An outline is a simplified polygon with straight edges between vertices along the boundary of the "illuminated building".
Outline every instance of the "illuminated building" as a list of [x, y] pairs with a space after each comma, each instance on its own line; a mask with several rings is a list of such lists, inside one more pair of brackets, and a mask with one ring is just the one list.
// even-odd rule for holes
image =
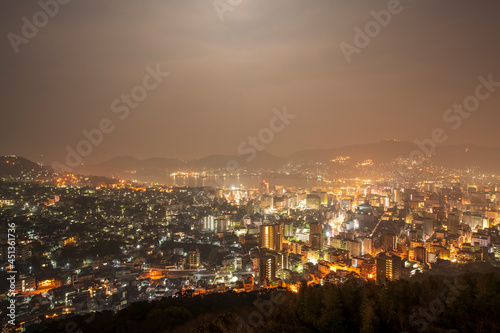
[[211, 215], [203, 217], [202, 221], [203, 223], [203, 230], [206, 231], [212, 231], [212, 233], [215, 229], [215, 221], [213, 216]]
[[489, 223], [488, 219], [484, 218], [482, 215], [472, 214], [468, 212], [463, 214], [463, 223], [470, 226], [472, 230], [473, 230], [477, 228], [487, 228]]
[[310, 225], [310, 234], [321, 234], [322, 232], [322, 227], [321, 223], [317, 222], [311, 222]]
[[274, 197], [270, 195], [263, 195], [261, 201], [261, 209], [266, 210], [268, 210], [273, 209], [274, 205]]
[[269, 194], [269, 183], [268, 183], [265, 181], [263, 181], [263, 182], [259, 184], [259, 195], [261, 196]]
[[65, 246], [70, 245], [75, 243], [76, 241], [75, 237], [65, 237], [65, 238], [59, 241], [59, 244], [63, 246]]
[[398, 203], [400, 198], [400, 193], [398, 189], [394, 189], [393, 194], [393, 202]]
[[317, 210], [319, 209], [321, 204], [321, 200], [319, 196], [314, 194], [308, 194], [306, 198], [306, 208], [309, 209], [313, 209]]
[[291, 271], [287, 269], [279, 269], [278, 272], [278, 278], [282, 280], [289, 280], [291, 279], [293, 275], [292, 276], [292, 271]]
[[393, 281], [399, 279], [401, 276], [402, 265], [401, 258], [398, 256], [387, 253], [381, 253], [376, 259], [376, 268], [377, 280], [382, 283], [389, 281]]
[[361, 264], [361, 276], [366, 279], [375, 279], [376, 275], [376, 264], [374, 260], [364, 260]]
[[408, 238], [410, 242], [413, 242], [418, 240], [419, 239], [418, 235], [418, 231], [416, 230], [413, 230], [409, 231], [409, 233]]
[[20, 274], [15, 284], [16, 286], [16, 291], [20, 293], [23, 293], [35, 290], [36, 288], [36, 280], [34, 276], [28, 276]]
[[272, 282], [276, 280], [276, 258], [271, 255], [268, 255], [260, 257], [259, 262], [259, 286], [269, 286]]
[[188, 256], [188, 264], [190, 268], [191, 269], [195, 269], [199, 267], [200, 265], [200, 252], [198, 248], [197, 247], [195, 251], [189, 251]]
[[472, 246], [476, 246], [476, 244], [480, 247], [487, 247], [490, 245], [491, 241], [491, 237], [487, 235], [483, 235], [478, 233], [474, 233], [471, 238]]
[[387, 251], [392, 251], [396, 249], [396, 242], [397, 238], [395, 234], [385, 234], [383, 237], [383, 242], [384, 250]]
[[325, 192], [320, 191], [318, 192], [314, 192], [311, 194], [318, 196], [320, 200], [320, 205], [322, 205], [326, 206], [328, 204], [328, 200], [327, 193]]
[[434, 220], [429, 218], [426, 218], [422, 219], [414, 219], [412, 223], [413, 225], [413, 229], [420, 230], [422, 230], [423, 235], [423, 239], [426, 239], [431, 236], [434, 232]]
[[281, 224], [283, 228], [284, 237], [293, 237], [294, 235], [293, 222], [289, 222], [285, 221], [283, 222], [281, 222]]
[[340, 200], [340, 208], [347, 211], [351, 211], [352, 209], [353, 203], [351, 199], [344, 199]]
[[373, 238], [371, 237], [365, 237], [363, 241], [363, 254], [368, 254], [372, 256], [374, 256], [374, 251]]
[[260, 247], [268, 249], [278, 251], [282, 250], [282, 237], [283, 237], [281, 229], [281, 225], [277, 224], [272, 225], [260, 225]]
[[346, 250], [348, 250], [351, 256], [358, 256], [362, 255], [362, 243], [355, 240], [346, 239]]
[[454, 234], [458, 233], [458, 231], [460, 223], [460, 216], [461, 214], [457, 212], [458, 213], [451, 213], [448, 215], [447, 224], [447, 229], [450, 233], [454, 233]]
[[336, 236], [332, 238], [331, 239], [331, 246], [334, 248], [346, 250], [347, 249], [346, 240], [340, 237], [341, 236]]
[[500, 259], [500, 243], [494, 243], [493, 245], [494, 255], [497, 260]]
[[324, 237], [322, 234], [322, 224], [318, 222], [312, 222], [309, 224], [310, 226], [309, 245], [312, 249], [317, 250], [321, 250], [323, 249]]
[[289, 255], [288, 251], [282, 251], [281, 254], [281, 268], [284, 269], [288, 269], [289, 267]]
[[414, 259], [422, 264], [426, 264], [428, 261], [427, 253], [427, 249], [424, 247], [419, 247], [421, 246], [414, 248]]
[[323, 249], [324, 241], [324, 236], [321, 234], [310, 234], [309, 239], [309, 243], [310, 247], [314, 250], [321, 250]]
[[241, 276], [244, 287], [244, 288], [246, 292], [252, 291], [254, 287], [254, 276], [250, 274], [246, 275], [243, 275], [242, 278]]
[[216, 231], [216, 233], [221, 234], [225, 233], [227, 229], [228, 222], [226, 218], [217, 218], [215, 222], [216, 226], [215, 225]]

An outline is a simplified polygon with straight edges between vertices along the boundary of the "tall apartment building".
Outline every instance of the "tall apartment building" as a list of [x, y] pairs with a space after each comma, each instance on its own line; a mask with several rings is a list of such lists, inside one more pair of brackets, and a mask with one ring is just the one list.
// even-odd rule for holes
[[389, 281], [393, 281], [398, 279], [401, 277], [402, 265], [401, 257], [387, 253], [382, 253], [377, 256], [376, 260], [377, 280], [382, 283]]
[[278, 224], [272, 225], [260, 225], [260, 246], [267, 249], [277, 251], [282, 251], [282, 241], [283, 239], [282, 226]]

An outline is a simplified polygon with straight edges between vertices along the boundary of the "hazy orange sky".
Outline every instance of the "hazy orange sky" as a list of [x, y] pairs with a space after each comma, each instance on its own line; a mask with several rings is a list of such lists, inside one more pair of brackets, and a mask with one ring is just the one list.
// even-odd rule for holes
[[[286, 106], [297, 118], [267, 146], [269, 152], [281, 156], [301, 150], [335, 147], [360, 143], [370, 143], [389, 138], [411, 141], [428, 137], [434, 128], [447, 126], [442, 120], [444, 111], [474, 92], [479, 74], [500, 80], [500, 1], [425, 0], [401, 1], [402, 12], [392, 17], [392, 21], [348, 64], [339, 46], [341, 42], [353, 44], [356, 26], [363, 28], [373, 18], [369, 11], [386, 9], [389, 1], [315, 0], [244, 0], [221, 20], [211, 1], [122, 0], [84, 1], [73, 0], [59, 8], [59, 12], [26, 44], [20, 45], [17, 55], [6, 35], [11, 32], [21, 34], [24, 16], [30, 20], [40, 8], [36, 1], [2, 1], [0, 13], [0, 28], [4, 37], [0, 44], [1, 68], [0, 88], [2, 129], [0, 133], [0, 154], [17, 154], [48, 163], [55, 159], [64, 160], [66, 145], [73, 146], [83, 139], [82, 130], [96, 128], [103, 117], [112, 119], [117, 128], [86, 158], [88, 162], [101, 161], [113, 156], [195, 158], [213, 154], [236, 154], [239, 143], [269, 124], [273, 108]], [[447, 144], [470, 143], [492, 146], [499, 146], [500, 88], [456, 131], [450, 131]], [[109, 106], [113, 101], [143, 81], [147, 66], [157, 66], [171, 74], [125, 119], [121, 121]]]

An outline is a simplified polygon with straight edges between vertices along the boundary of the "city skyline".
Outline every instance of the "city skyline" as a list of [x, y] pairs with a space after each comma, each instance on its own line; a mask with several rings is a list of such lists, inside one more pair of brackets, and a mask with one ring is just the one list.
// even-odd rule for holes
[[500, 0], [379, 0], [375, 1], [305, 0], [109, 0], [103, 1], [37, 0], [4, 2], [0, 11], [0, 92], [2, 129], [0, 133], [0, 325], [2, 332], [128, 332], [132, 333], [287, 332], [315, 333], [350, 332], [500, 332], [500, 142], [498, 134], [500, 119]]

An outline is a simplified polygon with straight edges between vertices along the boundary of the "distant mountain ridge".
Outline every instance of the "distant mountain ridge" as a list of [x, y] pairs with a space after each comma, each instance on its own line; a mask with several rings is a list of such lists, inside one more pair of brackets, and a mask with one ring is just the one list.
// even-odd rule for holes
[[[251, 172], [276, 170], [296, 165], [304, 166], [318, 165], [333, 165], [332, 160], [345, 158], [348, 162], [339, 167], [350, 168], [369, 159], [376, 165], [390, 162], [398, 158], [408, 158], [412, 152], [423, 150], [414, 143], [398, 141], [383, 141], [378, 143], [353, 145], [329, 149], [307, 150], [298, 152], [285, 157], [278, 157], [264, 151], [257, 153], [255, 159], [251, 160], [249, 155], [210, 155], [206, 157], [189, 161], [182, 161], [177, 159], [156, 157], [142, 160], [129, 156], [114, 157], [101, 163], [85, 165], [76, 168], [75, 173], [90, 175], [121, 177], [126, 178], [132, 175], [137, 179], [159, 176], [168, 176], [171, 172], [182, 171], [192, 171], [225, 170], [230, 162], [236, 161], [240, 168]], [[460, 145], [438, 146], [432, 155], [432, 162], [443, 167], [464, 169], [471, 167], [478, 167], [485, 172], [500, 173], [500, 147], [487, 147], [464, 144]], [[3, 156], [0, 160], [0, 175], [18, 175], [23, 171], [44, 169], [39, 165], [21, 157]], [[17, 164], [8, 164], [15, 159]]]
[[129, 156], [114, 157], [102, 163], [85, 165], [76, 168], [77, 173], [98, 175], [115, 176], [120, 176], [124, 174], [133, 174], [145, 176], [152, 176], [165, 175], [169, 172], [180, 171], [198, 171], [219, 169], [222, 170], [227, 168], [228, 163], [236, 161], [241, 168], [260, 169], [274, 169], [279, 168], [285, 163], [286, 159], [274, 156], [266, 152], [259, 152], [254, 160], [250, 161], [247, 160], [248, 156], [216, 155], [210, 155], [206, 157], [190, 161], [184, 161], [168, 158], [150, 158], [142, 160]]
[[463, 168], [477, 166], [486, 172], [495, 172], [500, 173], [500, 147], [486, 147], [470, 144], [463, 144], [446, 146], [428, 147], [419, 147], [415, 143], [398, 141], [383, 141], [378, 143], [348, 146], [338, 148], [322, 150], [308, 150], [292, 154], [288, 159], [292, 161], [303, 160], [312, 160], [322, 162], [327, 162], [336, 157], [343, 156], [349, 156], [353, 162], [360, 162], [370, 159], [377, 163], [387, 163], [399, 157], [409, 158], [414, 151], [419, 151], [427, 155], [428, 152], [433, 152], [432, 157], [432, 161], [438, 165], [448, 168]]
[[293, 161], [304, 160], [312, 160], [326, 162], [341, 156], [349, 156], [354, 161], [358, 162], [371, 159], [375, 162], [386, 162], [390, 160], [395, 159], [401, 156], [408, 157], [411, 152], [418, 148], [414, 143], [397, 141], [383, 141], [378, 143], [346, 146], [337, 148], [318, 150], [307, 150], [295, 153], [289, 156], [289, 160]]
[[[387, 141], [369, 144], [361, 144], [328, 149], [306, 150], [294, 153], [286, 157], [279, 157], [264, 151], [258, 152], [255, 159], [249, 161], [249, 155], [238, 156], [234, 155], [210, 155], [206, 157], [189, 161], [184, 161], [168, 158], [153, 158], [142, 160], [131, 157], [117, 157], [102, 163], [81, 167], [78, 171], [88, 174], [93, 171], [100, 175], [110, 175], [133, 170], [139, 175], [151, 175], [160, 174], [164, 175], [169, 172], [184, 171], [224, 170], [231, 161], [236, 161], [240, 167], [249, 171], [261, 171], [281, 169], [286, 165], [312, 165], [316, 163], [328, 163], [337, 158], [348, 157], [350, 166], [369, 160], [376, 164], [389, 163], [398, 158], [409, 158], [412, 152], [423, 150], [413, 142], [395, 141]], [[483, 171], [500, 173], [500, 147], [485, 147], [474, 145], [461, 144], [463, 145], [437, 146], [432, 155], [432, 161], [436, 164], [448, 168], [457, 168], [480, 167]], [[427, 153], [431, 147], [425, 147]]]

